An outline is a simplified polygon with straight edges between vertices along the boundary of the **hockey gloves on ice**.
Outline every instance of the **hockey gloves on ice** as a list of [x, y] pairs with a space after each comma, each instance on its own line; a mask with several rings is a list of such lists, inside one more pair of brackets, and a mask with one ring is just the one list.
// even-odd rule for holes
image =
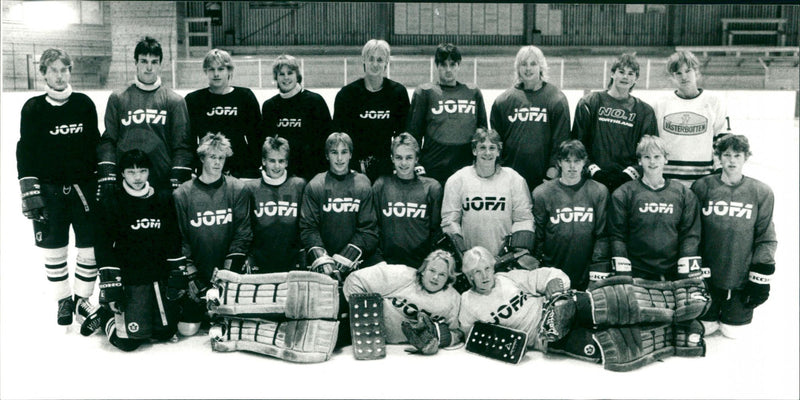
[[407, 321], [403, 321], [401, 325], [402, 330], [408, 341], [416, 349], [415, 353], [420, 353], [426, 355], [436, 354], [440, 347], [446, 347], [451, 344], [452, 338], [450, 331], [447, 325], [433, 322], [427, 314], [420, 312], [417, 315], [417, 320], [413, 322]]
[[99, 268], [99, 274], [100, 280], [99, 287], [100, 291], [99, 296], [99, 304], [108, 306], [113, 312], [123, 312], [125, 298], [120, 269], [117, 267], [107, 266]]
[[22, 210], [25, 217], [32, 220], [42, 221], [46, 220], [47, 216], [45, 208], [44, 200], [41, 194], [41, 190], [38, 178], [34, 177], [25, 177], [19, 180], [21, 192], [22, 204]]
[[770, 282], [775, 269], [774, 264], [752, 264], [750, 270], [742, 295], [742, 300], [745, 306], [754, 308], [766, 302], [769, 296], [770, 286]]
[[102, 162], [97, 165], [98, 181], [96, 199], [98, 202], [102, 202], [111, 196], [114, 190], [116, 183], [116, 165], [111, 162]]

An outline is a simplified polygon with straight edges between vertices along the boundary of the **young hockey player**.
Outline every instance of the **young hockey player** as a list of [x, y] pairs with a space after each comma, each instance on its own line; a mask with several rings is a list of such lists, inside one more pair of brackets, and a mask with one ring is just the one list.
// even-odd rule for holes
[[442, 229], [451, 239], [458, 253], [475, 246], [483, 246], [495, 255], [500, 255], [506, 236], [511, 235], [511, 248], [531, 250], [534, 238], [532, 208], [530, 193], [524, 179], [513, 169], [499, 165], [499, 159], [503, 146], [500, 136], [495, 130], [478, 128], [474, 134], [472, 140], [472, 150], [475, 160], [473, 165], [462, 168], [446, 181], [442, 206]]
[[711, 173], [713, 168], [713, 142], [726, 128], [726, 107], [719, 97], [698, 87], [697, 81], [700, 76], [700, 63], [693, 53], [686, 51], [680, 51], [671, 55], [667, 60], [667, 71], [676, 87], [674, 92], [660, 99], [654, 104], [659, 136], [663, 138], [671, 153], [670, 159], [665, 168], [665, 177], [676, 180], [688, 186], [697, 179]]
[[261, 129], [262, 137], [278, 135], [287, 139], [293, 150], [289, 162], [289, 172], [308, 181], [318, 173], [326, 169], [325, 162], [318, 156], [324, 152], [322, 145], [330, 132], [331, 119], [329, 109], [324, 99], [318, 94], [304, 89], [302, 85], [303, 78], [298, 59], [288, 55], [280, 55], [273, 64], [273, 76], [279, 90], [278, 94], [264, 102], [262, 109], [263, 120]]
[[546, 81], [548, 70], [547, 62], [541, 50], [534, 46], [524, 46], [517, 52], [514, 67], [516, 76], [514, 86], [497, 97], [491, 109], [490, 118], [491, 127], [499, 133], [503, 141], [504, 152], [501, 161], [502, 165], [512, 168], [525, 178], [529, 188], [533, 190], [545, 179], [552, 179], [557, 176], [555, 156], [560, 143], [569, 138], [570, 130], [570, 116], [567, 98], [557, 87]]
[[[468, 349], [495, 357], [500, 350], [489, 347], [493, 340], [485, 340], [486, 346], [473, 342], [469, 332], [479, 330], [478, 340], [486, 336], [507, 340], [524, 333], [527, 337], [526, 347], [549, 353], [559, 353], [587, 361], [602, 362], [607, 370], [628, 371], [672, 355], [689, 356], [701, 356], [705, 350], [703, 341], [695, 342], [693, 334], [703, 329], [699, 322], [688, 322], [704, 312], [707, 305], [702, 278], [687, 279], [677, 282], [654, 282], [633, 279], [629, 276], [612, 277], [604, 280], [594, 288], [586, 292], [570, 290], [570, 279], [560, 269], [544, 267], [533, 270], [514, 270], [504, 273], [495, 273], [495, 257], [486, 248], [474, 247], [463, 254], [463, 272], [473, 288], [462, 294], [459, 315], [460, 328], [467, 337]], [[504, 353], [508, 355], [516, 352], [512, 349]], [[476, 323], [493, 324], [487, 327]]]
[[[53, 294], [58, 302], [57, 321], [59, 325], [72, 325], [74, 312], [81, 318], [91, 316], [91, 330], [99, 327], [94, 306], [87, 302], [93, 291], [97, 273], [94, 250], [95, 236], [93, 215], [95, 206], [94, 192], [96, 184], [94, 175], [96, 162], [95, 149], [100, 137], [95, 106], [91, 99], [83, 93], [74, 93], [70, 84], [72, 61], [70, 56], [61, 49], [50, 48], [41, 53], [39, 70], [45, 81], [45, 94], [33, 97], [24, 104], [21, 112], [20, 135], [16, 152], [18, 176], [22, 197], [22, 209], [24, 216], [33, 221], [35, 244], [42, 250], [47, 277], [51, 283]], [[73, 285], [69, 283], [68, 252], [70, 225], [74, 233], [77, 254]]]
[[632, 276], [653, 280], [672, 280], [682, 277], [683, 273], [679, 274], [678, 265], [698, 258], [701, 227], [697, 197], [687, 187], [664, 177], [663, 172], [669, 154], [663, 139], [655, 136], [645, 136], [637, 146], [636, 153], [644, 173], [640, 179], [624, 184], [612, 194], [612, 202], [609, 217], [609, 232], [614, 265], [632, 268]]
[[589, 178], [584, 177], [583, 172], [587, 159], [587, 153], [582, 143], [577, 140], [571, 140], [561, 143], [555, 155], [560, 175], [559, 179], [546, 182], [534, 189], [532, 194], [535, 238], [533, 249], [533, 256], [540, 260], [542, 265], [559, 268], [569, 276], [573, 289], [586, 290], [590, 277], [589, 267], [592, 262], [609, 261], [608, 243], [605, 233], [608, 192], [604, 186]]
[[458, 82], [457, 77], [462, 57], [457, 47], [449, 42], [437, 46], [434, 58], [438, 74], [438, 81], [434, 83], [426, 83], [417, 88], [412, 97], [408, 131], [422, 144], [421, 163], [426, 175], [435, 179], [443, 185], [454, 172], [471, 163], [470, 140], [473, 132], [478, 128], [487, 128], [487, 123], [485, 106], [481, 91], [473, 85]]
[[251, 197], [250, 201], [253, 213], [251, 217], [253, 234], [253, 243], [248, 254], [250, 273], [264, 273], [287, 272], [296, 268], [301, 247], [299, 235], [299, 210], [306, 181], [301, 178], [288, 175], [287, 168], [291, 150], [287, 140], [280, 137], [267, 137], [262, 147], [262, 178], [244, 183]]
[[247, 253], [252, 243], [252, 234], [250, 218], [250, 199], [241, 180], [222, 174], [225, 161], [232, 153], [230, 142], [224, 135], [217, 133], [209, 133], [202, 140], [197, 152], [202, 164], [202, 172], [199, 176], [181, 185], [174, 193], [178, 222], [182, 239], [182, 252], [187, 264], [186, 270], [189, 282], [188, 292], [190, 301], [184, 301], [181, 319], [178, 325], [179, 332], [186, 336], [194, 335], [207, 316], [203, 294], [215, 269], [224, 269], [243, 274]]
[[651, 106], [630, 94], [639, 76], [639, 64], [633, 55], [623, 53], [611, 67], [611, 77], [606, 91], [590, 93], [581, 99], [576, 107], [575, 118], [571, 134], [573, 138], [581, 140], [588, 152], [590, 165], [588, 171], [593, 179], [605, 185], [611, 193], [624, 182], [639, 179], [640, 173], [637, 167], [636, 146], [644, 135], [657, 135], [657, 130], [654, 112]]
[[307, 186], [303, 198], [300, 221], [300, 230], [301, 240], [306, 252], [306, 261], [312, 270], [332, 276], [342, 281], [350, 271], [358, 266], [360, 262], [372, 256], [378, 244], [378, 236], [375, 211], [372, 192], [369, 180], [363, 174], [350, 170], [349, 165], [353, 149], [353, 142], [346, 133], [334, 132], [325, 140], [325, 152], [329, 165], [329, 170], [316, 175]]
[[98, 148], [98, 187], [97, 196], [100, 201], [106, 194], [114, 190], [116, 178], [116, 163], [120, 154], [132, 149], [140, 149], [146, 151], [154, 166], [150, 171], [150, 182], [156, 189], [165, 188], [176, 188], [181, 183], [191, 178], [191, 171], [193, 156], [188, 121], [188, 112], [183, 98], [172, 90], [162, 85], [160, 75], [163, 57], [162, 47], [155, 38], [146, 37], [137, 43], [134, 52], [134, 57], [136, 68], [136, 77], [132, 85], [110, 94], [105, 113], [105, 132], [102, 136]]
[[203, 70], [208, 80], [208, 87], [189, 93], [185, 98], [190, 120], [192, 143], [196, 147], [207, 132], [220, 132], [230, 140], [234, 155], [226, 160], [225, 171], [238, 178], [259, 178], [259, 150], [264, 138], [259, 132], [259, 125], [261, 121], [261, 111], [254, 93], [248, 88], [231, 85], [234, 69], [233, 61], [229, 53], [223, 50], [212, 49], [206, 55], [203, 61]]
[[375, 206], [378, 210], [378, 223], [380, 240], [377, 254], [379, 258], [390, 264], [400, 264], [417, 268], [432, 249], [435, 242], [441, 235], [441, 215], [442, 187], [435, 179], [416, 175], [415, 168], [419, 158], [419, 147], [417, 141], [409, 133], [402, 133], [392, 140], [391, 156], [396, 174], [380, 177], [372, 188]]
[[751, 155], [749, 141], [742, 135], [726, 135], [715, 143], [714, 150], [721, 163], [723, 173], [704, 177], [696, 181], [691, 188], [700, 201], [703, 236], [701, 251], [703, 266], [709, 268], [711, 276], [708, 280], [712, 301], [710, 309], [701, 319], [708, 335], [718, 329], [727, 337], [733, 338], [740, 334], [741, 328], [752, 321], [754, 308], [764, 303], [769, 298], [770, 282], [775, 269], [775, 254], [777, 243], [773, 220], [774, 194], [767, 185], [742, 173], [743, 166]]
[[367, 175], [371, 182], [375, 182], [379, 176], [392, 174], [392, 164], [388, 156], [388, 151], [393, 137], [405, 131], [409, 110], [409, 99], [407, 90], [403, 85], [384, 76], [388, 68], [390, 56], [390, 48], [387, 42], [383, 40], [372, 39], [365, 44], [362, 50], [362, 62], [365, 76], [345, 86], [337, 93], [334, 106], [333, 131], [348, 133], [353, 140], [355, 152], [353, 156], [356, 169]]
[[458, 328], [458, 315], [460, 296], [451, 286], [455, 279], [455, 261], [451, 254], [443, 250], [434, 250], [424, 260], [419, 269], [403, 265], [381, 263], [353, 272], [346, 280], [343, 287], [344, 296], [349, 300], [354, 293], [376, 293], [383, 297], [383, 316], [386, 333], [386, 343], [392, 344], [413, 342], [414, 338], [407, 338], [402, 325], [417, 324], [419, 320], [428, 320], [434, 332], [438, 332], [436, 345], [424, 350], [425, 354], [434, 354], [439, 347], [447, 347], [461, 342], [463, 337]]
[[172, 338], [177, 329], [178, 305], [168, 297], [168, 283], [171, 269], [179, 270], [186, 263], [180, 252], [180, 238], [171, 189], [154, 190], [148, 181], [151, 161], [144, 151], [133, 149], [122, 154], [118, 165], [122, 178], [122, 183], [101, 206], [99, 214], [98, 235], [96, 248], [100, 279], [100, 302], [104, 306], [103, 311], [105, 320], [105, 332], [110, 342], [116, 347], [125, 351], [132, 351], [151, 339], [163, 341]]

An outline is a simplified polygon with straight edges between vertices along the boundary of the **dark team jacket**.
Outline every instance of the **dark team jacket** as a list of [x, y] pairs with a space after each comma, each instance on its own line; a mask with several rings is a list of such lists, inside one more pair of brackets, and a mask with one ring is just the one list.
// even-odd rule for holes
[[262, 124], [261, 131], [264, 137], [278, 135], [288, 140], [291, 148], [288, 168], [289, 173], [303, 178], [308, 181], [316, 174], [325, 170], [327, 166], [324, 155], [324, 144], [330, 132], [331, 116], [325, 100], [318, 94], [304, 89], [299, 93], [288, 99], [284, 99], [278, 94], [265, 101], [262, 107]]
[[182, 253], [187, 259], [192, 261], [202, 279], [209, 281], [214, 268], [223, 268], [225, 258], [230, 254], [246, 255], [251, 246], [252, 234], [249, 197], [241, 180], [233, 177], [224, 176], [215, 182], [207, 185], [197, 178], [185, 182], [173, 192], [182, 242]]
[[378, 252], [380, 258], [390, 264], [399, 264], [419, 268], [423, 260], [433, 249], [435, 242], [441, 234], [441, 205], [443, 194], [441, 185], [435, 179], [424, 177], [415, 177], [409, 180], [400, 179], [395, 175], [379, 177], [373, 186], [374, 205], [377, 210], [380, 241]]
[[302, 195], [307, 182], [300, 177], [290, 177], [282, 185], [274, 186], [267, 183], [262, 179], [247, 181], [245, 185], [250, 197], [250, 201], [252, 209], [251, 219], [253, 235], [253, 240], [249, 254], [250, 264], [258, 267], [258, 273], [287, 272], [295, 268], [298, 252], [302, 248], [299, 236], [299, 210], [302, 203]]
[[597, 164], [602, 169], [614, 172], [620, 172], [630, 166], [637, 166], [636, 148], [641, 138], [645, 135], [657, 136], [658, 132], [654, 111], [650, 105], [635, 97], [631, 96], [624, 100], [615, 99], [605, 91], [591, 93], [585, 96], [578, 102], [571, 137], [582, 141], [587, 151], [590, 162]]
[[110, 162], [116, 164], [118, 157], [130, 149], [138, 149], [147, 153], [153, 165], [150, 171], [150, 183], [156, 188], [171, 188], [170, 178], [173, 170], [190, 171], [193, 163], [193, 152], [189, 129], [188, 113], [184, 99], [172, 90], [162, 86], [152, 91], [145, 91], [132, 84], [126, 88], [112, 93], [109, 97], [105, 114], [105, 131], [98, 146], [98, 162]]
[[167, 279], [169, 274], [168, 259], [177, 259], [181, 257], [180, 238], [172, 195], [169, 190], [161, 190], [146, 198], [133, 197], [118, 185], [115, 190], [114, 195], [109, 202], [101, 203], [98, 218], [95, 248], [96, 261], [99, 267], [114, 266], [120, 268], [123, 285], [138, 285]]
[[519, 84], [507, 90], [497, 97], [491, 109], [490, 120], [491, 127], [499, 133], [503, 142], [501, 165], [511, 167], [526, 179], [529, 188], [533, 189], [543, 181], [548, 168], [556, 165], [555, 157], [560, 143], [568, 139], [570, 134], [570, 116], [567, 98], [557, 87], [545, 82], [539, 90], [526, 90]]
[[403, 85], [388, 78], [383, 78], [383, 85], [380, 91], [372, 92], [366, 88], [364, 78], [360, 78], [344, 87], [337, 93], [334, 104], [333, 131], [349, 133], [354, 143], [353, 160], [358, 161], [371, 156], [377, 158], [381, 164], [381, 170], [385, 173], [391, 172], [390, 154], [392, 137], [406, 131], [406, 126], [410, 104], [407, 90]]
[[739, 184], [730, 187], [721, 181], [720, 174], [715, 174], [697, 180], [690, 189], [697, 195], [700, 205], [700, 216], [702, 223], [702, 239], [701, 254], [703, 258], [703, 266], [711, 269], [711, 281], [715, 287], [726, 289], [736, 289], [742, 287], [747, 280], [749, 269], [752, 264], [775, 264], [774, 256], [777, 246], [777, 241], [773, 221], [774, 194], [770, 187], [758, 180], [745, 176]]
[[442, 186], [450, 176], [461, 168], [472, 164], [471, 138], [478, 127], [487, 128], [486, 109], [481, 91], [475, 86], [458, 83], [453, 87], [430, 83], [425, 83], [417, 88], [413, 94], [408, 126], [408, 131], [422, 144], [420, 164], [426, 169], [426, 175], [436, 179]]
[[641, 179], [623, 184], [611, 196], [612, 201], [609, 218], [609, 233], [611, 244], [612, 256], [629, 257], [634, 271], [639, 270], [649, 274], [654, 274], [668, 277], [676, 271], [677, 262], [680, 257], [698, 256], [701, 230], [697, 197], [689, 188], [680, 183], [667, 179], [663, 187], [655, 190], [642, 183]]
[[605, 186], [591, 179], [585, 179], [573, 186], [565, 186], [557, 178], [544, 183], [532, 191], [535, 230], [534, 255], [541, 260], [544, 266], [559, 268], [569, 276], [573, 288], [584, 290], [588, 284], [589, 265], [594, 261], [608, 260], [609, 252], [607, 239], [605, 234], [608, 191]]
[[[210, 132], [216, 133], [221, 131], [230, 141], [233, 152], [233, 156], [226, 159], [224, 168], [237, 177], [255, 178], [259, 176], [258, 172], [261, 156], [261, 147], [265, 137], [258, 131], [261, 120], [261, 111], [255, 95], [250, 89], [234, 86], [232, 92], [225, 94], [214, 94], [207, 87], [190, 93], [184, 98], [188, 109], [195, 157], [197, 147], [204, 136]], [[201, 165], [196, 164], [195, 168], [199, 170]]]
[[100, 138], [95, 105], [89, 97], [82, 93], [73, 92], [66, 103], [60, 106], [54, 106], [46, 101], [46, 94], [31, 98], [22, 106], [20, 128], [20, 136], [16, 150], [18, 178], [29, 177], [37, 177], [42, 183], [61, 184], [72, 184], [95, 179], [94, 173], [97, 165], [95, 149]]
[[369, 179], [363, 174], [352, 171], [344, 175], [340, 176], [327, 172], [317, 174], [306, 187], [301, 208], [300, 230], [301, 240], [305, 248], [322, 247], [330, 254], [340, 253], [349, 242], [363, 251], [362, 259], [367, 259], [374, 253], [378, 242], [378, 236], [375, 210]]

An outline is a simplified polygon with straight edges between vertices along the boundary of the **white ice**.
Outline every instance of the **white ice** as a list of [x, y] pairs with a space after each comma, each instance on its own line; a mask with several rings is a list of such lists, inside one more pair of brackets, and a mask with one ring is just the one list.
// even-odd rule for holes
[[[745, 167], [745, 173], [768, 183], [776, 193], [774, 218], [779, 241], [776, 272], [769, 301], [757, 309], [747, 336], [734, 341], [716, 334], [708, 337], [706, 358], [672, 357], [628, 373], [607, 372], [600, 365], [530, 351], [519, 365], [510, 365], [467, 353], [463, 348], [428, 357], [406, 355], [403, 345], [390, 346], [386, 359], [356, 362], [349, 347], [336, 351], [329, 362], [307, 365], [293, 364], [254, 353], [212, 353], [207, 335], [181, 339], [178, 343], [147, 345], [128, 355], [111, 346], [101, 334], [82, 338], [76, 324], [66, 329], [55, 324], [56, 304], [50, 293], [40, 254], [34, 244], [31, 224], [22, 216], [16, 177], [15, 149], [19, 134], [20, 108], [26, 99], [42, 92], [2, 93], [2, 136], [0, 144], [0, 204], [0, 398], [434, 398], [799, 398], [798, 315], [798, 121], [793, 117], [796, 92], [721, 92], [728, 100], [733, 129], [750, 137], [754, 155]], [[96, 103], [101, 124], [109, 91], [88, 92]], [[636, 95], [650, 101], [664, 92], [636, 91]], [[488, 109], [500, 91], [483, 91]], [[336, 90], [319, 90], [331, 107]], [[256, 92], [261, 103], [276, 92], [267, 90]], [[573, 108], [581, 92], [567, 93]]]

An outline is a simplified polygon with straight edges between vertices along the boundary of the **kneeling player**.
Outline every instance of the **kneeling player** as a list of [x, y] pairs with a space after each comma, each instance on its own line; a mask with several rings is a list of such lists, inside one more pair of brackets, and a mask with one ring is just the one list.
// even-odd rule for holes
[[[426, 354], [433, 354], [441, 347], [446, 347], [460, 342], [462, 337], [458, 327], [459, 294], [450, 286], [455, 280], [455, 261], [449, 253], [443, 250], [435, 250], [427, 256], [418, 270], [408, 266], [382, 263], [353, 272], [344, 283], [343, 290], [345, 298], [349, 300], [351, 295], [357, 293], [376, 293], [383, 297], [383, 316], [386, 333], [386, 342], [392, 344], [410, 342], [415, 345], [419, 345], [419, 350]], [[419, 329], [408, 329], [416, 325]], [[403, 332], [409, 332], [410, 338]]]
[[[490, 329], [494, 337], [527, 335], [527, 347], [547, 352], [561, 353], [584, 360], [604, 363], [605, 368], [618, 371], [627, 371], [673, 354], [692, 356], [704, 354], [704, 344], [691, 341], [702, 327], [690, 322], [707, 309], [707, 302], [701, 277], [675, 282], [654, 282], [623, 276], [608, 278], [588, 292], [568, 291], [570, 280], [560, 269], [543, 267], [532, 271], [515, 270], [504, 273], [495, 273], [495, 259], [489, 251], [481, 247], [475, 247], [464, 253], [463, 271], [472, 286], [471, 290], [462, 294], [459, 316], [460, 329], [467, 335], [467, 348], [476, 348], [469, 331]], [[496, 354], [496, 349], [485, 347], [484, 355]]]
[[748, 140], [742, 135], [729, 135], [721, 138], [714, 146], [715, 155], [721, 160], [722, 173], [704, 177], [694, 183], [691, 188], [700, 201], [703, 236], [701, 251], [704, 267], [709, 268], [711, 275], [709, 282], [712, 299], [711, 309], [701, 319], [709, 334], [719, 329], [727, 337], [736, 337], [740, 327], [751, 323], [754, 308], [764, 303], [769, 295], [770, 281], [775, 268], [774, 256], [777, 244], [776, 235], [772, 219], [773, 215], [774, 196], [772, 190], [766, 184], [742, 174], [742, 167], [751, 154]]
[[232, 153], [230, 142], [223, 134], [208, 133], [203, 139], [197, 150], [202, 166], [201, 175], [186, 182], [174, 191], [178, 222], [182, 238], [182, 253], [186, 257], [189, 301], [183, 301], [181, 319], [178, 325], [179, 332], [185, 336], [192, 336], [199, 330], [201, 322], [207, 320], [206, 307], [203, 296], [215, 269], [225, 269], [240, 273], [245, 269], [246, 254], [250, 247], [252, 239], [249, 198], [242, 182], [236, 178], [222, 174], [225, 161]]
[[[101, 206], [96, 250], [100, 271], [100, 301], [103, 306], [101, 314], [104, 318], [105, 331], [110, 342], [115, 346], [126, 351], [133, 351], [149, 339], [168, 340], [176, 333], [177, 307], [175, 303], [167, 300], [167, 282], [172, 264], [177, 268], [182, 262], [179, 235], [171, 190], [153, 190], [148, 181], [151, 162], [147, 154], [139, 150], [130, 150], [121, 156], [119, 164], [123, 182]], [[109, 309], [115, 313], [110, 315]]]

